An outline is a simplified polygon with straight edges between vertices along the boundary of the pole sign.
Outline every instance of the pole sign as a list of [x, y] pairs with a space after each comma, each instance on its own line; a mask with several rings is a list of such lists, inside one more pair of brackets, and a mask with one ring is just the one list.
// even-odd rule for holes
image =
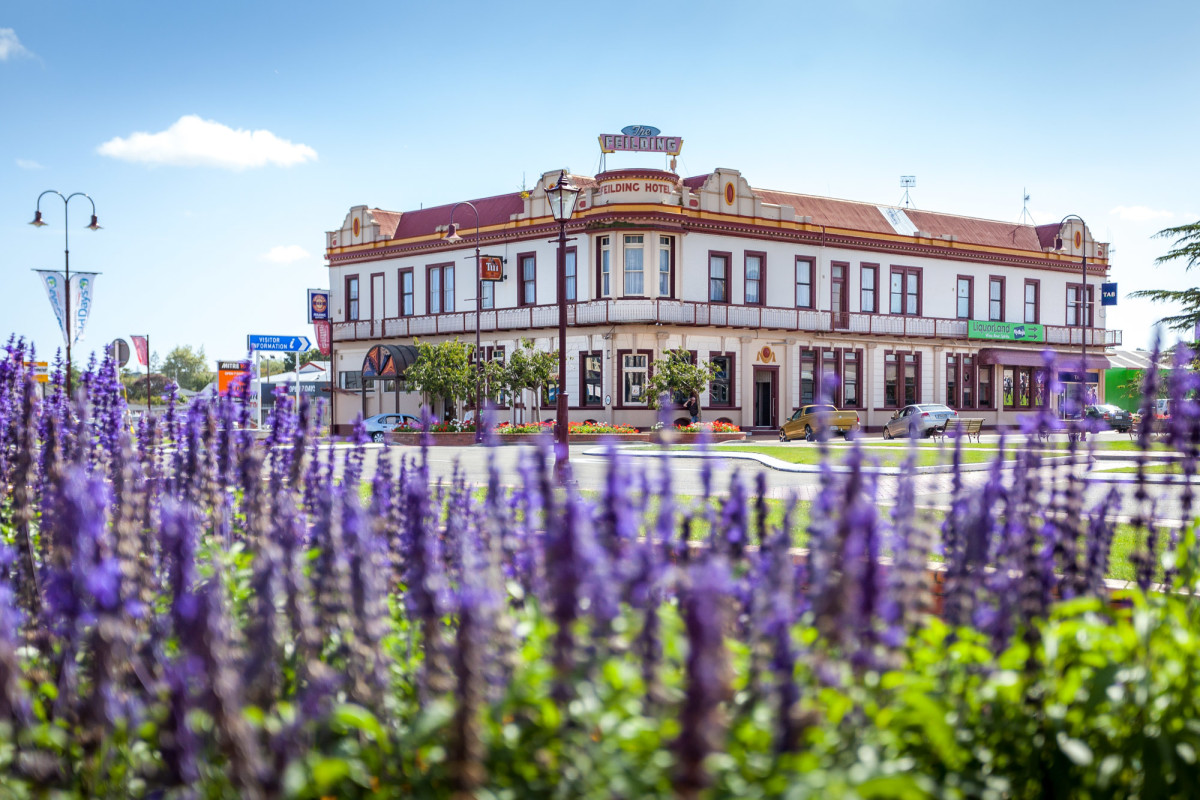
[[308, 289], [308, 322], [312, 323], [320, 321], [327, 321], [330, 319], [329, 312], [329, 290], [323, 289]]
[[503, 258], [499, 256], [489, 255], [480, 255], [480, 276], [481, 280], [490, 281], [499, 281], [503, 279]]
[[312, 342], [306, 337], [298, 336], [247, 335], [247, 350], [273, 352], [306, 352], [312, 348]]
[[236, 398], [241, 398], [248, 394], [247, 389], [249, 378], [250, 361], [217, 361], [218, 373], [218, 393], [223, 396], [230, 396]]
[[130, 349], [128, 343], [119, 337], [110, 344], [109, 349], [111, 356], [118, 366], [123, 367], [128, 363], [130, 355]]
[[968, 325], [968, 339], [994, 339], [1013, 341], [1044, 342], [1045, 338], [1044, 326], [1038, 324], [969, 320]]
[[1101, 292], [1102, 306], [1113, 306], [1117, 305], [1117, 292], [1118, 286], [1116, 282], [1110, 283], [1101, 283]]

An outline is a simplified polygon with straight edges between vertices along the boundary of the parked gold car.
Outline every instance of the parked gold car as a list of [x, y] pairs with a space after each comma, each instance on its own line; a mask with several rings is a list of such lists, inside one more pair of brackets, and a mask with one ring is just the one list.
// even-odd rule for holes
[[857, 412], [848, 410], [838, 410], [835, 406], [828, 404], [814, 404], [800, 407], [781, 427], [779, 437], [782, 442], [802, 437], [808, 441], [813, 441], [818, 433], [823, 427], [829, 431], [847, 436], [860, 430], [860, 420]]

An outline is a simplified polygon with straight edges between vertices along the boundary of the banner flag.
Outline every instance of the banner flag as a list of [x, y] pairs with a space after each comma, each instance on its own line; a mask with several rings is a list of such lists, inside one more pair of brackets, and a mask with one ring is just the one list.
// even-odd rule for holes
[[66, 283], [64, 273], [50, 270], [35, 270], [43, 280], [51, 306], [58, 323], [65, 343], [67, 338], [66, 329]]
[[83, 338], [93, 305], [95, 276], [100, 273], [88, 272], [82, 272], [71, 275], [71, 309], [73, 317], [72, 323], [72, 345], [76, 344]]
[[331, 322], [327, 320], [313, 322], [316, 335], [317, 345], [319, 352], [323, 355], [329, 355], [331, 351]]
[[134, 345], [139, 365], [144, 366], [148, 366], [148, 336], [137, 336], [135, 335], [130, 337]]

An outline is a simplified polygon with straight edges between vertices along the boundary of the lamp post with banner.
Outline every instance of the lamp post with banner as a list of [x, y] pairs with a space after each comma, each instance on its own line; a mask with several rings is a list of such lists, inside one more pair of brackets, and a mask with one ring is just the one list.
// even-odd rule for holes
[[557, 441], [555, 471], [560, 480], [565, 480], [569, 459], [568, 394], [566, 390], [566, 334], [567, 312], [566, 269], [566, 223], [574, 214], [577, 200], [581, 190], [570, 183], [563, 169], [556, 183], [545, 191], [553, 217], [559, 224], [557, 263], [557, 294], [559, 309], [558, 342], [558, 383], [556, 413], [556, 437]]
[[1071, 218], [1080, 222], [1079, 244], [1081, 255], [1081, 279], [1077, 321], [1081, 332], [1081, 357], [1078, 400], [1079, 404], [1080, 426], [1078, 435], [1080, 440], [1086, 438], [1086, 432], [1083, 427], [1087, 402], [1087, 341], [1090, 331], [1088, 312], [1087, 253], [1087, 224], [1079, 215], [1071, 214], [1064, 217], [1059, 224], [1059, 230], [1055, 240], [1055, 251], [1063, 251], [1064, 241], [1062, 235], [1062, 227]]
[[[34, 219], [29, 223], [36, 227], [42, 227], [48, 224], [43, 220], [40, 205], [41, 199], [48, 194], [57, 195], [64, 203], [64, 283], [65, 315], [64, 313], [66, 349], [66, 387], [69, 398], [72, 393], [72, 363], [71, 358], [72, 338], [72, 288], [69, 255], [69, 231], [68, 214], [70, 201], [78, 196], [88, 200], [92, 208], [90, 223], [86, 228], [93, 231], [101, 229], [98, 223], [94, 202], [86, 193], [76, 192], [66, 196], [55, 190], [46, 190], [38, 196]], [[55, 303], [53, 296], [51, 302]]]
[[483, 366], [480, 335], [480, 312], [482, 288], [482, 275], [480, 269], [480, 216], [477, 208], [470, 201], [462, 201], [455, 204], [451, 210], [448, 232], [442, 241], [455, 244], [464, 240], [458, 235], [454, 215], [459, 206], [467, 206], [474, 212], [476, 223], [474, 255], [476, 286], [475, 301], [475, 349], [474, 354], [476, 370], [475, 379], [475, 444], [483, 441], [483, 419], [481, 403], [482, 374]]

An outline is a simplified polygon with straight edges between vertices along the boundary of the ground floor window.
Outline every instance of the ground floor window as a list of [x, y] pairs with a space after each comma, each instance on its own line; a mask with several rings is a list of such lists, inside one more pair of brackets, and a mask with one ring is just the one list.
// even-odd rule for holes
[[715, 407], [733, 407], [735, 394], [735, 374], [734, 370], [735, 358], [732, 353], [710, 353], [709, 361], [717, 367], [717, 371], [709, 387], [709, 405]]
[[960, 395], [960, 356], [953, 354], [947, 356], [946, 365], [946, 383], [945, 404], [953, 408], [961, 408]]
[[1040, 368], [1003, 366], [1001, 381], [1004, 409], [1023, 409], [1043, 407], [1046, 403], [1045, 370]]
[[921, 402], [920, 389], [920, 353], [894, 352], [885, 352], [884, 375], [884, 406], [890, 408], [897, 408]]
[[624, 352], [619, 355], [619, 359], [621, 396], [623, 405], [645, 405], [647, 401], [650, 356], [649, 351], [639, 351], [635, 353]]
[[947, 355], [946, 368], [946, 404], [954, 408], [964, 409], [987, 408], [992, 407], [992, 368], [988, 366], [977, 366], [975, 356], [960, 354]]
[[994, 408], [994, 398], [993, 379], [994, 367], [990, 366], [980, 366], [978, 369], [978, 397], [977, 399], [979, 408]]
[[364, 380], [361, 371], [343, 371], [339, 373], [340, 377], [340, 386], [344, 389], [351, 390], [374, 389], [374, 380], [370, 379]]
[[840, 408], [861, 408], [862, 350], [830, 348], [821, 350], [801, 349], [799, 354], [800, 372], [799, 378], [800, 388], [799, 404], [803, 406], [818, 402], [829, 402]]
[[581, 369], [580, 405], [586, 407], [600, 407], [604, 405], [603, 398], [603, 357], [601, 352], [583, 352], [579, 354]]

